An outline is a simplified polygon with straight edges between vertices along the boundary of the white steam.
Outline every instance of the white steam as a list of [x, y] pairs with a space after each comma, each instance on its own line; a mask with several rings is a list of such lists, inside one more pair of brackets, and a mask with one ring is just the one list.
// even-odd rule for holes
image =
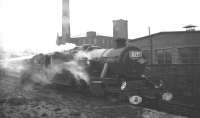
[[[34, 85], [38, 83], [38, 84], [43, 85], [51, 84], [53, 79], [55, 79], [55, 75], [58, 74], [62, 74], [64, 70], [68, 72], [67, 74], [71, 73], [74, 77], [75, 81], [79, 84], [80, 80], [84, 80], [88, 85], [90, 81], [90, 79], [89, 75], [86, 70], [87, 64], [83, 64], [80, 60], [86, 58], [89, 60], [95, 58], [101, 57], [101, 56], [105, 51], [107, 49], [95, 49], [95, 50], [87, 52], [83, 51], [80, 51], [75, 54], [73, 60], [66, 62], [63, 61], [58, 59], [59, 60], [52, 60], [56, 62], [54, 63], [53, 63], [47, 67], [44, 66], [44, 64], [38, 64], [40, 65], [34, 64], [32, 66], [28, 60], [33, 56], [15, 58], [9, 59], [5, 59], [0, 61], [1, 65], [1, 67], [4, 71], [4, 76], [6, 76], [13, 81], [16, 81], [15, 84], [11, 84], [8, 86], [13, 87], [11, 86], [16, 87], [17, 83], [19, 88], [21, 87], [22, 89], [27, 90], [32, 90]], [[66, 51], [75, 47], [75, 45], [73, 44], [67, 44], [62, 46], [55, 49], [53, 50], [61, 52]], [[4, 80], [7, 79], [6, 77], [2, 79]], [[66, 76], [64, 79], [68, 79]], [[39, 60], [42, 59], [41, 57]]]
[[75, 46], [76, 48], [76, 45], [72, 43], [65, 43], [67, 44], [56, 46], [58, 45], [53, 46], [50, 48], [43, 50], [38, 51], [41, 53], [48, 53], [57, 51], [58, 52], [67, 51], [74, 48]]
[[7, 58], [0, 60], [0, 68], [2, 72], [3, 70], [4, 74], [5, 74], [9, 76], [19, 77], [21, 76], [21, 72], [25, 70], [26, 70], [27, 67], [26, 60], [30, 59], [32, 56], [23, 56], [25, 57], [20, 57], [9, 59]]
[[[62, 68], [64, 68], [63, 66], [59, 65], [50, 66], [47, 68], [37, 65], [33, 66], [29, 64], [30, 60], [33, 56], [33, 54], [35, 54], [39, 52], [41, 53], [41, 51], [36, 51], [34, 53], [31, 51], [17, 51], [17, 50], [12, 52], [8, 51], [4, 51], [3, 57], [4, 58], [0, 60], [0, 84], [1, 88], [3, 85], [5, 89], [3, 90], [8, 91], [14, 90], [13, 91], [17, 88], [24, 87], [24, 89], [28, 90], [32, 89], [33, 85], [36, 83], [43, 84], [41, 85], [51, 84], [51, 81], [55, 74], [60, 73]], [[51, 48], [51, 50], [42, 51], [44, 53], [48, 53], [52, 51], [66, 51], [75, 47], [75, 44], [67, 43], [65, 45], [57, 46]], [[25, 55], [29, 55], [30, 56], [25, 56]], [[71, 71], [74, 69], [70, 69]], [[76, 76], [78, 75], [77, 73]]]
[[100, 58], [102, 55], [106, 50], [107, 49], [95, 49], [93, 50], [88, 52], [86, 51], [80, 51], [76, 53], [74, 57], [76, 59], [74, 60], [79, 60], [83, 58], [86, 58], [90, 60], [96, 58]]
[[[74, 77], [74, 79], [76, 79], [76, 81], [78, 84], [80, 80], [84, 80], [88, 85], [89, 83], [89, 78], [88, 74], [85, 70], [85, 67], [80, 64], [76, 61], [72, 60], [73, 61], [66, 62], [59, 64], [53, 64], [50, 66], [46, 68], [42, 68], [41, 70], [34, 70], [37, 72], [32, 71], [31, 73], [31, 77], [30, 78], [34, 83], [47, 84], [51, 84], [56, 74], [60, 74], [64, 71], [63, 70], [70, 72]], [[69, 78], [64, 78], [67, 79]]]
[[73, 61], [68, 62], [64, 64], [65, 69], [71, 72], [74, 76], [77, 81], [81, 80], [80, 79], [84, 80], [88, 85], [89, 83], [89, 76], [87, 72], [86, 71], [84, 66], [80, 64], [76, 61], [73, 60]]

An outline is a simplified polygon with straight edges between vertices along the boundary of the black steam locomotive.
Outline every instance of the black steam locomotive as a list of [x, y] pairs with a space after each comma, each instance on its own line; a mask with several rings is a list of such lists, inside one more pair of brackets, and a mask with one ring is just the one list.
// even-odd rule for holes
[[94, 94], [98, 96], [100, 95], [103, 96], [108, 96], [112, 98], [116, 98], [119, 100], [129, 99], [130, 103], [135, 104], [140, 104], [143, 100], [143, 98], [148, 99], [156, 100], [157, 99], [164, 100], [168, 101], [172, 99], [172, 94], [166, 91], [162, 88], [162, 83], [156, 84], [152, 81], [150, 79], [145, 73], [146, 61], [143, 56], [142, 52], [139, 48], [135, 47], [120, 47], [122, 48], [110, 49], [95, 49], [89, 52], [90, 54], [90, 58], [92, 59], [86, 59], [83, 61], [87, 62], [87, 71], [90, 75], [90, 79], [89, 90]]
[[78, 63], [82, 65], [88, 74], [90, 79], [88, 83], [82, 80], [77, 85], [73, 75], [69, 71], [63, 70], [62, 73], [56, 74], [53, 80], [55, 82], [61, 84], [73, 86], [86, 90], [88, 90], [92, 93], [97, 96], [105, 96], [111, 98], [116, 98], [112, 100], [129, 100], [129, 102], [136, 105], [142, 103], [144, 99], [161, 100], [170, 101], [173, 97], [171, 93], [166, 91], [162, 88], [163, 83], [156, 84], [152, 82], [150, 78], [145, 75], [146, 60], [144, 58], [142, 52], [139, 48], [135, 47], [124, 47], [109, 49], [100, 49], [99, 47], [89, 46], [88, 45], [83, 48], [79, 47], [64, 53], [65, 52], [59, 53], [54, 53], [46, 55], [38, 55], [32, 58], [32, 65], [36, 61], [34, 60], [39, 60], [39, 65], [43, 65], [47, 68], [50, 65], [56, 61], [53, 60], [60, 60], [56, 62], [60, 63], [67, 62], [73, 60], [78, 55], [76, 54], [83, 52], [90, 56], [78, 58]]

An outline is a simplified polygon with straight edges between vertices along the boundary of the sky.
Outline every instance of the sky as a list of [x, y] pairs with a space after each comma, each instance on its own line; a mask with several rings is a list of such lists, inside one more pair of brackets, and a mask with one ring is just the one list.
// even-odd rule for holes
[[[199, 13], [200, 9], [198, 0], [70, 0], [70, 18], [71, 36], [74, 37], [81, 36], [85, 36], [87, 31], [95, 31], [101, 35], [112, 36], [113, 28], [112, 20], [121, 19], [128, 20], [128, 33], [129, 39], [133, 39], [139, 37], [148, 35], [148, 27], [152, 28], [151, 29], [151, 34], [164, 31], [181, 31], [186, 30], [181, 27], [190, 24], [200, 26], [200, 18]], [[0, 0], [0, 46], [7, 50], [14, 51], [19, 50], [32, 49], [43, 50], [47, 50], [56, 46], [56, 40], [57, 32], [61, 33], [61, 18], [62, 0]], [[199, 29], [197, 26], [197, 30]]]

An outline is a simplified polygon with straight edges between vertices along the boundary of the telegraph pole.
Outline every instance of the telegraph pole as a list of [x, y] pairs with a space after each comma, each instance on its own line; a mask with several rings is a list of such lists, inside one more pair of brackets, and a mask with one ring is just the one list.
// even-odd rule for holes
[[150, 27], [148, 27], [149, 34], [150, 46], [150, 51], [151, 59], [150, 64], [152, 67], [153, 63], [153, 44], [152, 40]]

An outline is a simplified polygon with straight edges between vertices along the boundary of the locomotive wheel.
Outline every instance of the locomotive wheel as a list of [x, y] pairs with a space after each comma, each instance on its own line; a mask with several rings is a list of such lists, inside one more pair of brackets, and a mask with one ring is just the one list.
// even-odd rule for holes
[[138, 105], [142, 103], [142, 97], [137, 95], [136, 95], [129, 97], [129, 102], [134, 105]]

